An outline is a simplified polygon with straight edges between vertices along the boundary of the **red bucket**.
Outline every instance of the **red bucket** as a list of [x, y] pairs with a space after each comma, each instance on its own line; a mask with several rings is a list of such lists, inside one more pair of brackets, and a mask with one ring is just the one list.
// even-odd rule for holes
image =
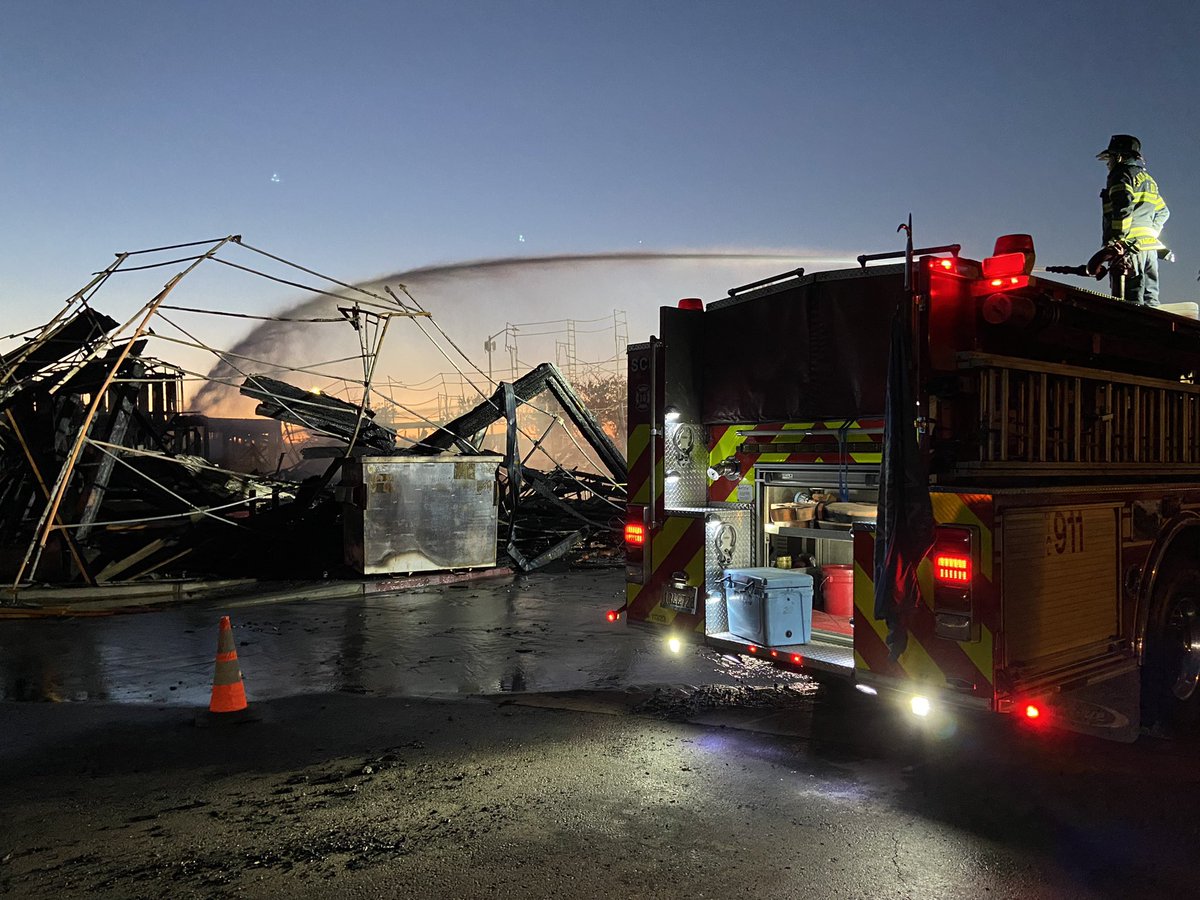
[[829, 615], [851, 617], [854, 609], [853, 596], [853, 566], [848, 564], [821, 566], [822, 578], [822, 595], [824, 603], [824, 611]]

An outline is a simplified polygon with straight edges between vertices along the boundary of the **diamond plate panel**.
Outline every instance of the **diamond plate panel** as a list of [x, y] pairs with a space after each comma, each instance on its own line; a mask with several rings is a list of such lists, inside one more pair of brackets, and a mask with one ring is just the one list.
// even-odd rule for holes
[[706, 513], [705, 549], [706, 632], [710, 634], [727, 630], [728, 624], [721, 582], [725, 568], [744, 568], [753, 565], [754, 515], [751, 509], [710, 508]]
[[702, 426], [694, 423], [675, 422], [666, 424], [664, 429], [665, 445], [664, 472], [664, 505], [668, 509], [704, 507], [707, 497], [707, 447]]

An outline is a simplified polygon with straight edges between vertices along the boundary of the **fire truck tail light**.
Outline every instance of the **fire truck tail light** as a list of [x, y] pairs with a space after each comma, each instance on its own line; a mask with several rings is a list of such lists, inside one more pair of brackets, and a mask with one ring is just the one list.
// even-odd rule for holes
[[971, 558], [967, 555], [944, 553], [934, 555], [934, 576], [938, 581], [949, 584], [965, 585], [970, 583], [972, 573]]
[[978, 627], [975, 618], [974, 581], [977, 566], [975, 528], [967, 526], [939, 525], [936, 530], [934, 546], [929, 556], [931, 565], [933, 586], [932, 596], [935, 625], [934, 632], [940, 638], [958, 641], [977, 640]]
[[1038, 719], [1041, 715], [1041, 708], [1035, 704], [1029, 703], [1024, 708], [1024, 714], [1026, 718], [1033, 720]]
[[959, 588], [968, 588], [972, 582], [973, 572], [973, 534], [970, 528], [952, 526], [939, 526], [936, 533], [935, 543], [932, 553], [933, 573], [936, 584]]
[[633, 522], [626, 522], [624, 532], [625, 542], [632, 546], [644, 546], [646, 538], [646, 530], [644, 524]]

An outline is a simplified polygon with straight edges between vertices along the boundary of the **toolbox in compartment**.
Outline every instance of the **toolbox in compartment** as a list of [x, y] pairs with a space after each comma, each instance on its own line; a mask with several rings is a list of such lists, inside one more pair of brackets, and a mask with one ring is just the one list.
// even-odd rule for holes
[[811, 637], [813, 577], [803, 572], [766, 567], [725, 569], [722, 582], [728, 617], [728, 630], [737, 637], [766, 647], [807, 643]]

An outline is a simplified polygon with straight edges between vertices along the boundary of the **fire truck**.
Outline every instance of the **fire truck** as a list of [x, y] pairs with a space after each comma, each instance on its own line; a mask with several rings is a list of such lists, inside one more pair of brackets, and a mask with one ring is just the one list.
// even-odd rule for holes
[[[1127, 742], [1150, 726], [1183, 727], [1200, 715], [1200, 309], [1194, 302], [1147, 308], [1035, 274], [1032, 238], [1010, 234], [983, 260], [968, 259], [952, 244], [863, 256], [856, 268], [807, 274], [801, 269], [732, 289], [718, 301], [688, 299], [661, 309], [659, 335], [628, 347], [629, 490], [626, 525], [627, 601], [608, 617], [659, 630], [672, 650], [699, 641], [723, 652], [821, 676], [845, 676], [863, 693], [894, 699], [928, 722], [972, 709], [1010, 715], [1034, 727], [1058, 726]], [[787, 610], [773, 609], [769, 585], [803, 573], [812, 578], [812, 597], [786, 596]], [[744, 593], [757, 585], [761, 595], [748, 607]]]

